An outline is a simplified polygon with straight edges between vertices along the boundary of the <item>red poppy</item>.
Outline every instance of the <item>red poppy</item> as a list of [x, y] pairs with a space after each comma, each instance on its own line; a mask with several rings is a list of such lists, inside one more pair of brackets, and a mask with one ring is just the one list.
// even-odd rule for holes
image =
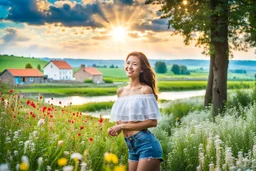
[[10, 89], [10, 93], [14, 92], [12, 91], [14, 90]]
[[81, 133], [78, 133], [78, 136], [81, 136]]
[[41, 99], [44, 97], [40, 96], [40, 100]]
[[81, 131], [83, 128], [84, 130], [84, 126], [80, 126]]
[[30, 105], [34, 108], [36, 108], [36, 104], [35, 106], [34, 102], [30, 102], [32, 103]]
[[27, 100], [26, 104], [28, 105], [32, 102], [30, 100]]
[[100, 118], [99, 121], [101, 124], [103, 122], [103, 118]]
[[93, 138], [91, 137], [88, 139], [91, 141], [93, 141]]
[[47, 108], [45, 105], [42, 110], [43, 112], [44, 113]]

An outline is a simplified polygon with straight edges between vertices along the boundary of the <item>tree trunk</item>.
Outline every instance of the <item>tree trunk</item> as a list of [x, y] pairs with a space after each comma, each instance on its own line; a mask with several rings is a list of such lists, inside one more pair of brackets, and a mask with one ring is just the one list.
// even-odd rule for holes
[[207, 86], [205, 95], [204, 104], [205, 107], [210, 106], [210, 105], [212, 102], [212, 95], [213, 79], [213, 68], [214, 58], [214, 54], [211, 54], [210, 57], [210, 61], [209, 72]]
[[215, 55], [213, 63], [213, 85], [212, 89], [213, 101], [212, 99], [214, 116], [218, 115], [223, 110], [225, 103], [227, 100], [227, 80], [228, 58], [229, 51], [228, 46], [228, 0], [210, 0], [211, 5], [211, 9], [214, 10], [217, 6], [223, 8], [223, 12], [219, 12], [218, 15], [216, 15], [212, 16], [211, 21], [212, 26], [214, 29], [214, 31], [210, 33], [214, 35], [210, 37], [215, 37], [211, 40], [214, 49], [214, 53]]

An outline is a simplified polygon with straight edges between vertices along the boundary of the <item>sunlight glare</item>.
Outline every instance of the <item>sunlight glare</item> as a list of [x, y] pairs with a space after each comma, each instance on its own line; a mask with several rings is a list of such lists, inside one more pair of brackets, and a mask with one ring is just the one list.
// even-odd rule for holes
[[188, 4], [188, 1], [187, 0], [183, 0], [183, 4], [186, 5]]
[[112, 35], [113, 39], [118, 40], [120, 41], [125, 39], [127, 32], [125, 28], [120, 26], [113, 28], [111, 32], [111, 37]]

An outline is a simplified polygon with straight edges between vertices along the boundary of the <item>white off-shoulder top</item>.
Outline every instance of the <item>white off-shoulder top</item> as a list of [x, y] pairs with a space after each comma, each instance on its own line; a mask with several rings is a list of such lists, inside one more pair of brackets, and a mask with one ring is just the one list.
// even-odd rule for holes
[[111, 110], [111, 115], [110, 120], [118, 122], [116, 121], [128, 122], [132, 121], [134, 122], [155, 119], [160, 119], [160, 113], [158, 105], [154, 96], [154, 94], [135, 94], [137, 95], [123, 96], [119, 97], [115, 102]]

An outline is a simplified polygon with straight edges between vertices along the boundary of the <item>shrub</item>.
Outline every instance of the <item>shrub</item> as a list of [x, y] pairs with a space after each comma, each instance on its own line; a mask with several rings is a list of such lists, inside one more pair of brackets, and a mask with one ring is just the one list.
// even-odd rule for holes
[[92, 79], [88, 79], [83, 82], [85, 83], [93, 83], [93, 80]]
[[113, 83], [113, 80], [105, 78], [102, 80], [106, 83]]

